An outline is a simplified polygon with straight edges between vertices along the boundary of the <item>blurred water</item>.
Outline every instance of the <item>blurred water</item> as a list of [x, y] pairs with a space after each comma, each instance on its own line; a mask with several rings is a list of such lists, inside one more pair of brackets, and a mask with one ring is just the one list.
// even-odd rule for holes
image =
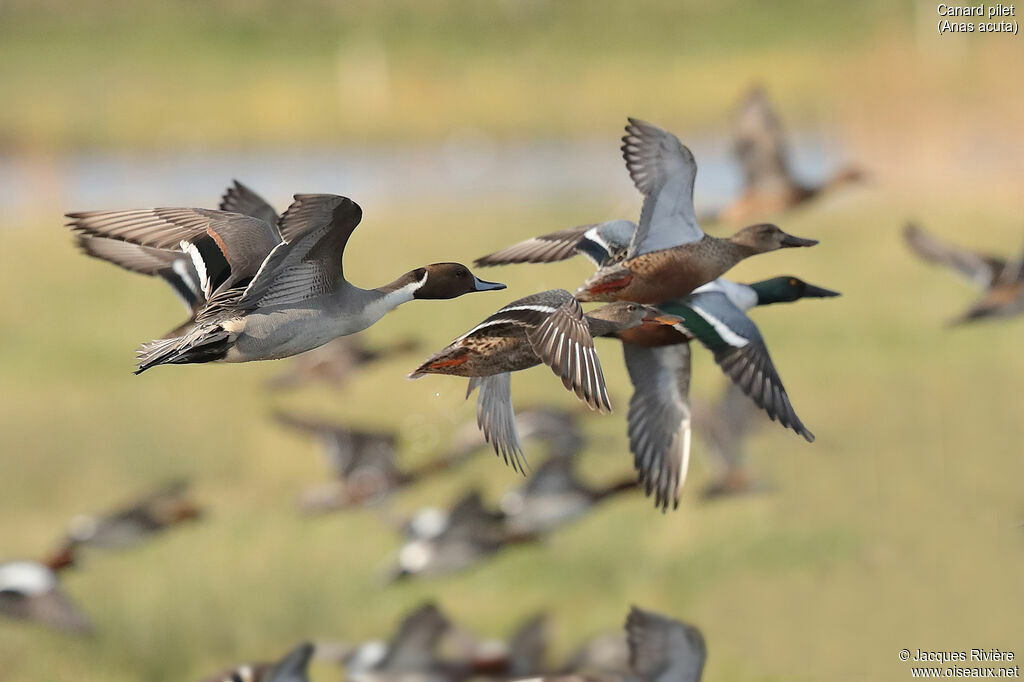
[[[295, 192], [325, 192], [349, 195], [365, 207], [393, 202], [437, 204], [486, 201], [629, 200], [635, 198], [615, 141], [556, 142], [552, 141], [496, 142], [480, 134], [461, 133], [438, 145], [402, 146], [357, 146], [324, 150], [262, 150], [251, 152], [211, 152], [194, 150], [154, 153], [78, 153], [64, 157], [43, 159], [12, 156], [0, 157], [0, 202], [10, 215], [80, 210], [183, 205], [213, 206], [223, 188], [235, 177], [262, 193], [280, 208], [286, 206]], [[735, 196], [740, 187], [740, 173], [729, 153], [729, 139], [720, 135], [686, 139], [700, 163], [695, 197], [700, 210], [717, 207]], [[792, 135], [792, 163], [797, 175], [808, 180], [823, 178], [845, 159], [838, 139], [821, 134], [805, 133]]]

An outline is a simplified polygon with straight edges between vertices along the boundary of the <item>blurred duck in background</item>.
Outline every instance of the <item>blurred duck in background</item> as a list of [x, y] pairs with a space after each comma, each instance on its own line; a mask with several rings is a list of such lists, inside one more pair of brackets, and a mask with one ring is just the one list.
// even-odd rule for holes
[[[579, 424], [579, 413], [551, 405], [521, 410], [515, 415], [517, 429], [522, 440], [536, 440], [545, 445], [550, 456], [559, 456], [572, 457], [581, 450], [585, 442], [584, 436]], [[452, 449], [454, 454], [471, 453], [486, 446], [487, 442], [475, 421], [467, 423], [456, 432]]]
[[276, 421], [284, 426], [313, 436], [321, 442], [334, 480], [329, 484], [308, 489], [301, 497], [300, 506], [308, 513], [320, 513], [366, 505], [382, 501], [398, 490], [419, 482], [436, 474], [451, 470], [465, 461], [471, 452], [438, 456], [414, 468], [402, 469], [397, 462], [398, 438], [394, 432], [377, 432], [352, 429], [345, 426], [316, 419], [278, 412], [275, 416]]
[[590, 680], [596, 682], [700, 682], [707, 656], [705, 640], [699, 629], [694, 626], [653, 612], [640, 609], [634, 606], [628, 615], [624, 633], [601, 635], [585, 643], [572, 657], [561, 673], [539, 678], [548, 681]]
[[335, 390], [340, 389], [359, 371], [375, 363], [416, 350], [419, 346], [417, 339], [409, 338], [376, 346], [369, 346], [358, 334], [336, 339], [318, 348], [293, 358], [284, 372], [270, 379], [268, 385], [271, 389], [278, 390], [290, 389], [310, 383], [325, 383]]
[[536, 541], [534, 535], [518, 535], [510, 532], [505, 524], [505, 516], [500, 510], [487, 509], [478, 490], [472, 490], [464, 495], [448, 512], [429, 507], [416, 513], [405, 528], [407, 540], [398, 552], [397, 565], [391, 576], [393, 580], [415, 577], [430, 577], [462, 571], [492, 556], [509, 545]]
[[761, 491], [765, 488], [751, 476], [748, 470], [744, 443], [765, 418], [755, 405], [735, 383], [727, 382], [717, 402], [713, 404], [695, 401], [692, 406], [692, 421], [694, 429], [703, 439], [710, 451], [717, 470], [714, 478], [701, 493], [707, 500]]
[[189, 481], [180, 478], [164, 484], [119, 508], [103, 514], [77, 516], [72, 519], [66, 541], [70, 549], [84, 546], [108, 549], [129, 547], [139, 544], [150, 537], [178, 524], [200, 518], [203, 510], [188, 496]]
[[607, 413], [611, 408], [603, 373], [594, 345], [594, 337], [613, 334], [622, 330], [643, 325], [672, 325], [678, 320], [647, 306], [623, 302], [606, 305], [585, 314], [578, 300], [567, 291], [555, 289], [528, 296], [508, 304], [429, 358], [408, 376], [413, 380], [429, 374], [445, 374], [470, 377], [467, 396], [479, 387], [477, 406], [477, 422], [485, 438], [513, 469], [525, 473], [526, 465], [511, 399], [511, 372], [527, 369], [543, 363], [562, 379], [563, 384], [593, 409]]
[[212, 677], [207, 678], [202, 682], [309, 682], [308, 671], [308, 666], [315, 650], [314, 646], [309, 643], [302, 643], [297, 646], [277, 662], [269, 663], [245, 664]]
[[443, 660], [439, 651], [443, 637], [454, 629], [451, 622], [433, 603], [428, 603], [409, 613], [400, 624], [397, 631], [389, 641], [373, 640], [358, 646], [344, 656], [342, 662], [345, 668], [345, 678], [353, 682], [451, 682], [464, 678], [464, 674], [449, 662]]
[[1024, 252], [1015, 261], [969, 250], [948, 243], [934, 236], [912, 222], [905, 227], [904, 236], [908, 245], [914, 253], [927, 262], [947, 267], [964, 277], [983, 292], [981, 298], [960, 316], [952, 320], [951, 324], [961, 324], [983, 320], [1010, 317], [1024, 312]]
[[734, 120], [733, 154], [742, 169], [744, 185], [742, 194], [736, 201], [708, 217], [710, 221], [742, 224], [779, 214], [815, 199], [863, 181], [864, 173], [856, 167], [848, 166], [841, 169], [828, 180], [815, 184], [804, 183], [794, 176], [790, 160], [791, 152], [780, 120], [763, 88], [755, 86], [745, 95], [737, 109]]
[[317, 348], [329, 341], [368, 328], [397, 306], [416, 299], [451, 299], [471, 292], [504, 289], [505, 285], [479, 280], [461, 263], [436, 263], [418, 268], [379, 288], [364, 290], [346, 281], [341, 262], [349, 238], [362, 219], [362, 210], [354, 201], [337, 195], [299, 194], [275, 225], [237, 213], [186, 208], [70, 213], [68, 227], [81, 236], [120, 240], [174, 254], [188, 254], [199, 277], [204, 304], [189, 324], [176, 334], [143, 345], [139, 352], [137, 374], [157, 365], [220, 362], [243, 362], [284, 358]]
[[[626, 301], [653, 304], [687, 295], [698, 287], [721, 276], [744, 258], [784, 248], [814, 246], [818, 241], [788, 235], [775, 225], [759, 224], [746, 227], [727, 239], [706, 235], [698, 224], [693, 202], [693, 194], [697, 168], [692, 152], [674, 135], [652, 124], [630, 118], [621, 146], [628, 171], [637, 189], [644, 197], [639, 224], [623, 221], [578, 227], [534, 238], [475, 260], [477, 266], [530, 262], [555, 262], [582, 252], [598, 265], [598, 269], [574, 294], [580, 302]], [[613, 247], [609, 245], [610, 239], [619, 242]]]
[[633, 475], [603, 487], [591, 487], [582, 482], [576, 473], [576, 457], [554, 454], [532, 472], [524, 485], [505, 494], [500, 501], [501, 510], [505, 513], [505, 524], [511, 534], [523, 536], [544, 536], [560, 527], [585, 516], [603, 503], [620, 494], [638, 489]]
[[10, 618], [32, 622], [60, 631], [76, 634], [91, 634], [93, 625], [59, 586], [59, 572], [74, 564], [74, 556], [70, 548], [66, 547], [44, 562], [17, 560], [0, 563], [0, 615]]

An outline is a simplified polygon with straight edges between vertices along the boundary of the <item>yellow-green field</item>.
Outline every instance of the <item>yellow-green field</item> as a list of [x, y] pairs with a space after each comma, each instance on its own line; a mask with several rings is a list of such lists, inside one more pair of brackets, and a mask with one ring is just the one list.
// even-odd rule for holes
[[[0, 619], [0, 682], [188, 682], [242, 661], [275, 658], [301, 639], [348, 641], [387, 636], [402, 613], [430, 598], [467, 627], [497, 638], [532, 611], [551, 611], [556, 661], [590, 634], [619, 628], [631, 603], [698, 624], [710, 646], [706, 682], [904, 680], [911, 675], [898, 650], [1000, 648], [1022, 656], [1024, 549], [1023, 319], [954, 329], [945, 326], [976, 294], [952, 275], [914, 260], [899, 233], [909, 217], [953, 241], [1008, 255], [1020, 249], [1023, 92], [1010, 81], [1024, 44], [1012, 36], [936, 37], [932, 3], [706, 2], [473, 1], [143, 3], [0, 0], [0, 152], [39, 194], [15, 198], [21, 214], [0, 210], [2, 314], [0, 318], [0, 559], [41, 557], [53, 548], [72, 515], [104, 510], [171, 476], [190, 476], [207, 518], [125, 552], [89, 553], [63, 585], [96, 624], [97, 636], [81, 640]], [[268, 417], [280, 407], [358, 425], [397, 429], [409, 445], [402, 457], [411, 464], [439, 450], [473, 414], [462, 379], [404, 380], [420, 354], [377, 365], [337, 393], [321, 386], [273, 395], [264, 386], [283, 364], [169, 367], [132, 377], [134, 348], [178, 323], [181, 311], [164, 286], [79, 256], [61, 222], [71, 200], [58, 171], [71, 155], [173, 150], [180, 154], [370, 145], [433, 144], [473, 130], [504, 141], [573, 138], [604, 140], [613, 148], [627, 114], [650, 118], [684, 138], [721, 134], [744, 87], [766, 82], [792, 129], [834, 133], [871, 175], [864, 187], [775, 219], [792, 234], [821, 239], [820, 246], [759, 256], [731, 273], [740, 282], [789, 273], [844, 294], [754, 312], [798, 413], [818, 437], [812, 445], [772, 424], [749, 442], [753, 467], [773, 492], [703, 505], [697, 494], [713, 472], [698, 438], [682, 507], [664, 516], [640, 495], [620, 499], [538, 546], [514, 548], [475, 570], [443, 580], [381, 586], [399, 539], [373, 511], [303, 519], [295, 506], [299, 491], [327, 476], [314, 443], [277, 428]], [[510, 196], [485, 204], [470, 196], [424, 204], [360, 200], [366, 217], [350, 243], [345, 273], [359, 285], [376, 286], [421, 263], [471, 259], [527, 237], [596, 219], [637, 216], [640, 202], [624, 207], [596, 195], [585, 202]], [[481, 276], [508, 283], [508, 291], [404, 306], [366, 332], [370, 341], [417, 334], [426, 354], [514, 298], [550, 287], [574, 288], [590, 270], [585, 261], [484, 271]], [[615, 342], [598, 342], [616, 412], [583, 420], [590, 443], [580, 464], [589, 481], [609, 481], [632, 469], [624, 429], [630, 387]], [[482, 451], [464, 469], [401, 494], [389, 514], [449, 503], [468, 485], [481, 485], [491, 501], [519, 479], [490, 454]], [[534, 369], [513, 378], [516, 405], [577, 403], [545, 369]], [[723, 378], [708, 353], [695, 350], [694, 395], [717, 397]], [[338, 680], [340, 672], [318, 661], [312, 681]]]
[[[134, 550], [90, 557], [67, 577], [66, 588], [97, 623], [98, 637], [79, 641], [18, 624], [0, 622], [0, 680], [190, 680], [238, 660], [276, 655], [301, 638], [355, 639], [388, 634], [397, 616], [423, 599], [436, 599], [460, 621], [496, 637], [536, 608], [551, 610], [560, 654], [593, 632], [618, 627], [632, 602], [685, 618], [703, 628], [710, 647], [707, 681], [902, 679], [910, 674], [896, 656], [900, 648], [1018, 647], [1024, 619], [1018, 608], [1024, 553], [1019, 387], [1024, 380], [1019, 321], [950, 331], [942, 322], [970, 300], [971, 292], [948, 275], [912, 260], [899, 241], [900, 220], [914, 203], [869, 188], [836, 205], [827, 203], [790, 216], [785, 227], [823, 240], [814, 250], [767, 255], [735, 269], [740, 281], [787, 272], [842, 291], [845, 296], [756, 312], [798, 410], [819, 438], [812, 446], [772, 425], [751, 443], [755, 467], [776, 489], [773, 494], [701, 506], [695, 493], [710, 474], [699, 440], [684, 505], [665, 517], [639, 496], [616, 502], [540, 546], [510, 550], [492, 563], [457, 577], [381, 589], [379, 581], [398, 540], [370, 511], [313, 520], [299, 517], [293, 501], [302, 487], [325, 476], [313, 444], [277, 429], [266, 416], [281, 405], [361, 424], [390, 427], [440, 445], [472, 412], [457, 378], [402, 379], [417, 356], [375, 368], [340, 393], [318, 388], [276, 398], [262, 388], [275, 364], [161, 368], [137, 378], [129, 374], [135, 344], [174, 323], [179, 311], [162, 287], [78, 256], [54, 217], [3, 229], [8, 258], [0, 282], [10, 294], [1, 329], [4, 552], [35, 557], [51, 549], [56, 533], [73, 513], [101, 509], [167, 475], [192, 475], [209, 518]], [[469, 259], [501, 244], [612, 210], [601, 206], [524, 206], [420, 207], [418, 211], [376, 210], [353, 237], [347, 269], [358, 283], [373, 283], [426, 260]], [[512, 297], [548, 286], [572, 285], [588, 272], [584, 262], [488, 271], [510, 285], [505, 293], [407, 305], [370, 330], [371, 340], [416, 330], [429, 347], [440, 345]], [[630, 469], [623, 424], [628, 385], [614, 342], [601, 347], [617, 412], [584, 421], [591, 443], [582, 464], [590, 480], [606, 480]], [[919, 211], [937, 231], [999, 250], [1020, 240], [1014, 208], [971, 201]], [[418, 488], [396, 501], [397, 511], [449, 502], [466, 484], [479, 483], [494, 497], [517, 478], [493, 457], [483, 452], [459, 474]], [[514, 377], [518, 404], [574, 401], [544, 369]], [[694, 393], [710, 397], [721, 385], [712, 361], [700, 351]], [[399, 245], [385, 258], [365, 258], [377, 244]], [[337, 679], [337, 672], [317, 663], [313, 680]], [[441, 229], [459, 237], [441, 245], [434, 237]], [[962, 225], [983, 225], [985, 233], [965, 234]], [[407, 459], [426, 455], [418, 445]]]

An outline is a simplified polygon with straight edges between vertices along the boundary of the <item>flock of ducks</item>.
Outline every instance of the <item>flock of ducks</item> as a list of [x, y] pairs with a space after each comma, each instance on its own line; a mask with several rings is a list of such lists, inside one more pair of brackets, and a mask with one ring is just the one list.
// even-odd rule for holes
[[[689, 402], [690, 342], [696, 340], [709, 349], [722, 369], [770, 418], [810, 440], [814, 438], [797, 416], [757, 328], [745, 312], [756, 306], [838, 294], [788, 276], [744, 285], [721, 278], [741, 260], [780, 249], [813, 246], [818, 241], [790, 235], [768, 222], [747, 226], [726, 239], [708, 235], [699, 226], [693, 201], [697, 166], [691, 151], [672, 133], [644, 121], [629, 119], [621, 149], [628, 174], [644, 199], [639, 221], [620, 220], [547, 234], [479, 258], [476, 267], [521, 263], [548, 263], [584, 253], [597, 269], [573, 294], [562, 288], [531, 294], [506, 305], [420, 364], [409, 377], [444, 374], [468, 377], [468, 395], [477, 390], [477, 422], [486, 440], [518, 472], [527, 468], [511, 399], [511, 373], [544, 364], [591, 409], [610, 413], [611, 404], [594, 338], [608, 337], [620, 340], [634, 390], [627, 417], [630, 446], [639, 482], [661, 510], [677, 507], [689, 464], [691, 411]], [[252, 361], [296, 356], [367, 328], [396, 306], [417, 299], [452, 299], [472, 292], [501, 290], [505, 285], [480, 279], [461, 263], [437, 263], [420, 267], [377, 289], [360, 289], [345, 278], [342, 263], [346, 243], [363, 216], [358, 205], [344, 196], [299, 194], [281, 215], [255, 192], [236, 181], [224, 194], [219, 209], [175, 208], [70, 213], [69, 223], [83, 252], [137, 272], [166, 279], [185, 301], [191, 313], [187, 322], [139, 349], [137, 374], [162, 364]], [[585, 313], [582, 303], [606, 303]]]
[[506, 641], [482, 638], [455, 623], [434, 604], [428, 602], [405, 616], [389, 640], [373, 640], [355, 644], [336, 642], [300, 643], [277, 661], [243, 664], [208, 678], [203, 682], [309, 682], [307, 669], [312, 658], [338, 663], [345, 668], [347, 678], [355, 682], [391, 682], [414, 679], [420, 682], [465, 682], [469, 680], [496, 681], [513, 679], [554, 682], [659, 682], [667, 680], [699, 682], [706, 659], [706, 645], [701, 631], [689, 624], [632, 606], [621, 631], [601, 634], [586, 641], [561, 665], [548, 664], [549, 635], [547, 614], [536, 614], [520, 624]]
[[[690, 460], [691, 428], [699, 429], [717, 462], [718, 474], [704, 495], [714, 497], [759, 489], [747, 471], [742, 443], [763, 416], [813, 443], [814, 436], [797, 414], [750, 310], [767, 305], [840, 295], [788, 274], [746, 284], [724, 278], [730, 268], [747, 258], [781, 249], [814, 246], [818, 241], [788, 234], [772, 223], [756, 222], [723, 239], [701, 229], [693, 201], [697, 166], [692, 153], [675, 135], [651, 123], [629, 118], [621, 148], [627, 171], [643, 202], [639, 219], [586, 224], [538, 236], [477, 258], [474, 268], [558, 262], [582, 254], [596, 269], [575, 291], [552, 289], [516, 298], [421, 362], [408, 377], [442, 374], [468, 378], [467, 398], [476, 391], [476, 423], [443, 452], [413, 468], [401, 465], [399, 454], [406, 445], [394, 432], [360, 430], [289, 412], [274, 415], [281, 426], [322, 442], [332, 479], [301, 494], [300, 507], [309, 514], [370, 506], [375, 509], [409, 486], [458, 467], [485, 444], [528, 479], [490, 506], [478, 490], [468, 489], [446, 510], [430, 506], [405, 519], [386, 518], [404, 538], [388, 579], [423, 578], [463, 570], [516, 545], [537, 542], [617, 496], [642, 490], [662, 512], [678, 507]], [[298, 194], [282, 214], [254, 191], [237, 181], [226, 190], [217, 209], [168, 208], [70, 213], [68, 226], [84, 254], [166, 282], [189, 310], [188, 320], [138, 350], [136, 374], [160, 365], [296, 358], [289, 370], [272, 379], [270, 387], [278, 391], [318, 380], [340, 389], [361, 367], [418, 349], [415, 338], [369, 349], [354, 336], [400, 305], [418, 299], [441, 300], [507, 288], [455, 262], [425, 264], [377, 288], [363, 289], [345, 279], [342, 254], [363, 213], [354, 200], [336, 195]], [[560, 668], [543, 663], [547, 636], [543, 618], [531, 620], [505, 643], [481, 642], [457, 628], [432, 604], [410, 613], [391, 640], [351, 645], [301, 643], [277, 661], [242, 665], [207, 682], [308, 682], [306, 668], [314, 656], [338, 661], [349, 679], [376, 682], [410, 679], [450, 682], [514, 679], [698, 681], [707, 655], [703, 637], [694, 626], [633, 607], [623, 633], [593, 639]], [[83, 548], [126, 547], [202, 513], [176, 481], [106, 515], [75, 518], [56, 552], [43, 561], [0, 562], [0, 615], [35, 621], [69, 632], [89, 633], [91, 623], [59, 587], [59, 573], [75, 564]], [[514, 412], [511, 373], [544, 364], [591, 410], [610, 413], [612, 405], [596, 345], [598, 337], [621, 344], [632, 391], [625, 422], [636, 474], [597, 487], [577, 474], [578, 455], [586, 441], [574, 412], [548, 407]], [[745, 224], [781, 213], [864, 177], [858, 169], [846, 168], [826, 182], [811, 186], [794, 179], [781, 126], [762, 90], [753, 89], [736, 116], [735, 153], [746, 183], [739, 199], [701, 221]], [[1024, 255], [1012, 261], [963, 250], [908, 224], [905, 241], [923, 259], [955, 269], [985, 292], [957, 323], [1024, 312]], [[690, 402], [691, 350], [694, 340], [709, 351], [727, 379], [721, 399], [715, 407]], [[546, 458], [532, 468], [526, 461], [523, 440], [546, 445]], [[441, 653], [442, 641], [454, 633], [457, 655]]]

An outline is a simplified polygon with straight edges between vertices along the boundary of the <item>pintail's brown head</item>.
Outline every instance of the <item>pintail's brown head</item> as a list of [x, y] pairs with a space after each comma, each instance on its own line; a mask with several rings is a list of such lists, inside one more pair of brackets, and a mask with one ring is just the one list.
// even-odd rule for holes
[[459, 263], [435, 263], [416, 270], [410, 274], [418, 284], [413, 293], [415, 299], [452, 299], [471, 292], [499, 290], [507, 288], [505, 284], [486, 281], [479, 279], [465, 266]]
[[755, 253], [764, 253], [782, 248], [801, 247], [808, 247], [818, 244], [817, 240], [797, 237], [784, 232], [777, 225], [764, 223], [749, 226], [744, 228], [733, 235], [729, 240], [734, 244], [745, 247]]

